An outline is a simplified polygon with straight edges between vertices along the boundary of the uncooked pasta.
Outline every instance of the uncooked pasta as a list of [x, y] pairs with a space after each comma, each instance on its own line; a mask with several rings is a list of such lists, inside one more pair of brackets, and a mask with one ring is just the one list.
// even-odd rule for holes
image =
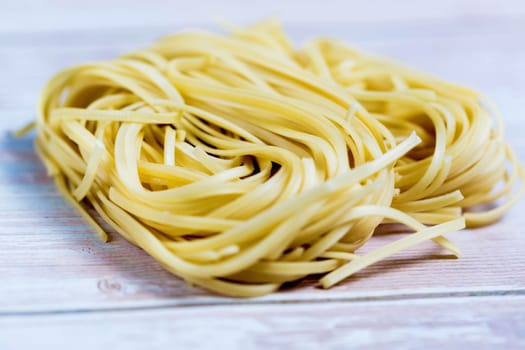
[[[81, 64], [58, 73], [43, 89], [38, 107], [36, 149], [58, 189], [106, 241], [108, 237], [101, 221], [155, 258], [164, 268], [190, 283], [227, 296], [250, 297], [274, 292], [284, 283], [313, 275], [320, 276], [320, 284], [326, 289], [378, 261], [429, 239], [459, 257], [459, 249], [443, 235], [464, 228], [488, 224], [500, 218], [523, 195], [524, 170], [505, 140], [500, 117], [488, 100], [473, 90], [437, 79], [389, 60], [357, 50], [338, 40], [317, 39], [296, 50], [276, 22], [269, 21], [242, 29], [234, 28], [226, 35], [204, 32], [182, 32], [165, 37], [148, 47], [107, 62]], [[405, 237], [363, 255], [359, 251], [381, 224], [400, 223], [407, 233]]]

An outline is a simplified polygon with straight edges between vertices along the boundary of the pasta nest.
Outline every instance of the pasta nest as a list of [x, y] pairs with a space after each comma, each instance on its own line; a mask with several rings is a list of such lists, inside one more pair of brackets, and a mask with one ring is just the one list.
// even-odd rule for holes
[[[500, 118], [488, 100], [475, 91], [430, 76], [329, 39], [312, 40], [299, 50], [292, 46], [278, 23], [269, 21], [243, 29], [233, 28], [228, 35], [200, 32], [183, 32], [163, 38], [149, 47], [106, 62], [79, 65], [60, 72], [44, 87], [38, 107], [36, 149], [61, 192], [98, 231], [103, 239], [108, 238], [99, 221], [109, 224], [112, 229], [153, 256], [165, 268], [188, 282], [218, 293], [233, 296], [255, 296], [270, 293], [286, 282], [317, 274], [323, 287], [329, 287], [373, 263], [423, 241], [430, 239], [459, 256], [459, 249], [443, 235], [467, 226], [485, 225], [499, 219], [522, 195], [524, 170], [504, 139]], [[402, 223], [407, 236], [363, 255], [357, 252], [382, 224]], [[488, 204], [492, 207], [470, 212], [470, 208]]]

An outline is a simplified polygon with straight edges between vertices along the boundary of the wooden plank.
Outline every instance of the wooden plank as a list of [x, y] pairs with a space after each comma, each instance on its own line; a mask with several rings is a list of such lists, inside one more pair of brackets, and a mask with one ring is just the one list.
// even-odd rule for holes
[[173, 3], [162, 0], [139, 1], [119, 0], [110, 2], [98, 0], [74, 4], [66, 0], [48, 0], [44, 2], [35, 2], [15, 1], [4, 5], [0, 14], [0, 32], [15, 32], [51, 30], [70, 30], [78, 28], [91, 28], [95, 27], [109, 29], [127, 27], [206, 23], [220, 18], [235, 22], [247, 23], [273, 16], [278, 16], [289, 22], [319, 23], [346, 22], [374, 23], [388, 21], [401, 21], [494, 16], [512, 16], [525, 14], [525, 6], [521, 0], [507, 0], [505, 6], [490, 0], [443, 0], [436, 2], [425, 3], [415, 0], [401, 0], [394, 3], [387, 0], [376, 0], [372, 2], [326, 0], [322, 2], [293, 0], [282, 2], [269, 1], [257, 3], [257, 6], [241, 0], [224, 0], [220, 2], [209, 0], [194, 2], [179, 2]]
[[0, 318], [0, 348], [7, 350], [27, 348], [64, 349], [146, 349], [166, 347], [174, 347], [184, 349], [284, 349], [346, 349], [350, 348], [369, 349], [390, 349], [395, 348], [418, 349], [517, 349], [525, 347], [525, 296], [512, 296], [508, 297], [483, 297], [407, 300], [382, 302], [270, 304], [243, 306], [212, 306], [131, 311], [121, 310], [113, 312], [34, 315], [30, 317], [17, 316]]
[[[398, 19], [392, 22], [382, 21], [369, 23], [346, 20], [342, 21], [333, 20], [327, 21], [301, 22], [289, 21], [284, 18], [280, 20], [285, 30], [297, 39], [319, 36], [338, 36], [361, 42], [387, 42], [394, 43], [419, 41], [423, 43], [445, 40], [457, 42], [470, 41], [486, 42], [498, 38], [507, 43], [514, 43], [513, 48], [520, 47], [513, 38], [508, 36], [524, 26], [523, 19], [525, 13], [520, 15], [516, 13], [512, 16], [442, 18], [419, 20], [408, 20]], [[187, 23], [171, 22], [167, 24], [159, 24], [154, 26], [142, 24], [128, 27], [109, 29], [93, 26], [89, 28], [48, 31], [21, 31], [4, 33], [0, 31], [0, 49], [17, 47], [30, 49], [39, 48], [53, 48], [62, 47], [91, 48], [95, 49], [101, 45], [105, 46], [109, 44], [120, 45], [129, 45], [146, 44], [160, 36], [180, 30], [204, 29], [219, 32], [225, 32], [225, 28], [218, 22], [208, 21], [204, 23]], [[502, 44], [499, 40], [496, 44]]]
[[[2, 198], [0, 205], [0, 245], [4, 253], [0, 256], [0, 275], [3, 283], [0, 287], [0, 313], [16, 312], [51, 311], [75, 309], [109, 309], [117, 307], [135, 307], [244, 302], [239, 300], [212, 296], [202, 290], [190, 287], [158, 266], [149, 256], [116, 235], [111, 243], [103, 244], [59, 195], [32, 151], [31, 139], [15, 140], [3, 137], [0, 141], [0, 191]], [[444, 253], [436, 246], [429, 242], [371, 267], [329, 291], [318, 289], [312, 279], [260, 300], [301, 300], [343, 298], [347, 300], [376, 299], [425, 294], [433, 295], [447, 293], [453, 294], [484, 293], [525, 290], [525, 257], [522, 253], [523, 237], [520, 227], [525, 226], [525, 203], [521, 202], [504, 220], [492, 226], [455, 234], [450, 237], [462, 247], [464, 257], [460, 260], [438, 258]], [[367, 251], [401, 236], [393, 235], [379, 236], [364, 247]]]

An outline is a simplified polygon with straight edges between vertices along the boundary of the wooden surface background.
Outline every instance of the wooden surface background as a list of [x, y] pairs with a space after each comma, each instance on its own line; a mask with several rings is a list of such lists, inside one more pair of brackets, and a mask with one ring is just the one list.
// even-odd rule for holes
[[[74, 63], [109, 58], [140, 47], [162, 35], [183, 28], [203, 25], [208, 28], [215, 17], [243, 23], [277, 14], [284, 19], [286, 28], [297, 43], [319, 34], [339, 37], [366, 49], [382, 53], [435, 74], [480, 89], [495, 101], [504, 116], [507, 136], [521, 160], [525, 161], [525, 2], [463, 1], [444, 0], [432, 3], [416, 1], [325, 2], [263, 2], [256, 8], [246, 2], [229, 0], [222, 2], [122, 1], [112, 2], [93, 0], [86, 4], [58, 0], [40, 2], [21, 1], [2, 3], [0, 14], [0, 223], [0, 349], [99, 349], [149, 349], [162, 346], [173, 348], [285, 348], [291, 349], [346, 348], [499, 348], [512, 349], [525, 348], [525, 201], [521, 201], [503, 220], [491, 226], [449, 235], [464, 250], [461, 260], [449, 259], [435, 244], [424, 244], [366, 269], [329, 291], [317, 288], [314, 280], [307, 280], [273, 295], [254, 299], [233, 299], [215, 296], [189, 286], [161, 269], [151, 258], [116, 235], [109, 245], [101, 243], [93, 232], [61, 198], [32, 150], [32, 136], [14, 140], [8, 132], [33, 119], [36, 96], [43, 83], [55, 72]], [[396, 237], [379, 235], [364, 248], [373, 249]]]

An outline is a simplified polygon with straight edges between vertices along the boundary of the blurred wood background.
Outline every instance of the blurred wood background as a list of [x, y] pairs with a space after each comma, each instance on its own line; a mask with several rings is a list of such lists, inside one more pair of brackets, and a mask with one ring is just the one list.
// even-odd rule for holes
[[[464, 250], [461, 260], [442, 259], [444, 252], [429, 242], [370, 267], [329, 291], [318, 289], [311, 279], [267, 297], [240, 300], [214, 296], [186, 284], [163, 270], [146, 254], [117, 236], [108, 244], [100, 243], [94, 233], [59, 196], [32, 149], [32, 136], [14, 140], [8, 132], [34, 119], [35, 102], [41, 86], [52, 74], [72, 64], [109, 58], [145, 45], [160, 36], [185, 28], [201, 27], [220, 30], [212, 21], [225, 20], [242, 25], [272, 16], [279, 17], [296, 43], [318, 35], [339, 37], [359, 47], [381, 53], [440, 76], [479, 89], [495, 101], [503, 115], [508, 138], [521, 160], [525, 162], [525, 106], [525, 1], [385, 1], [265, 1], [260, 3], [237, 1], [100, 1], [78, 2], [59, 0], [41, 1], [2, 1], [0, 16], [0, 260], [0, 349], [64, 348], [85, 349], [104, 348], [148, 349], [163, 346], [181, 348], [286, 348], [290, 349], [337, 348], [525, 348], [525, 222], [523, 201], [496, 225], [449, 235]], [[396, 237], [380, 235], [364, 248], [373, 249]]]

